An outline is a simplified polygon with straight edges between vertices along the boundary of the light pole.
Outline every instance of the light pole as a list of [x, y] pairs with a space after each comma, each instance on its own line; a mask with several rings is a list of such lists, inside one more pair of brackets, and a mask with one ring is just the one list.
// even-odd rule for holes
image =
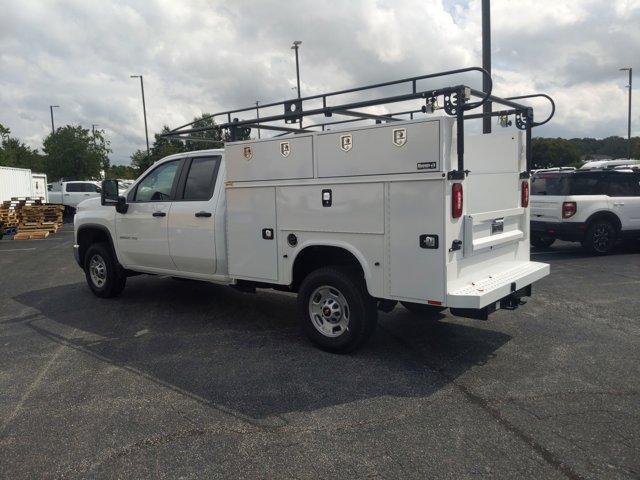
[[[482, 57], [483, 67], [491, 76], [491, 38], [490, 15], [490, 0], [482, 0]], [[491, 117], [492, 107], [491, 102], [486, 102], [483, 106], [483, 133], [491, 133]], [[487, 93], [488, 87], [488, 79], [483, 76], [483, 91]]]
[[94, 142], [95, 140], [95, 127], [100, 125], [96, 124], [92, 124], [92, 134], [94, 138]]
[[130, 78], [139, 78], [140, 80], [141, 90], [142, 96], [143, 110], [145, 129], [146, 142], [147, 152], [147, 158], [150, 159], [150, 155], [149, 142], [147, 122], [146, 109], [144, 90], [143, 77], [142, 75], [130, 75]]
[[620, 69], [620, 71], [628, 71], [629, 84], [628, 85], [628, 159], [631, 160], [631, 120], [632, 98], [632, 67], [625, 67]]
[[[259, 121], [259, 112], [258, 104], [259, 106], [259, 101], [257, 101], [255, 102], [256, 108], [256, 117]], [[259, 126], [259, 122], [258, 123], [258, 129], [257, 127], [258, 133], [258, 139], [262, 138], [261, 137], [260, 127]]]
[[53, 113], [53, 108], [59, 108], [59, 106], [57, 105], [50, 105], [51, 126], [52, 130], [52, 134], [55, 134], [54, 120]]
[[[298, 98], [301, 98], [300, 80], [299, 63], [299, 56], [298, 52], [299, 48], [299, 45], [301, 45], [302, 41], [296, 40], [290, 48], [295, 51], [296, 70], [297, 86], [297, 92]], [[300, 118], [300, 128], [302, 128], [302, 118]]]

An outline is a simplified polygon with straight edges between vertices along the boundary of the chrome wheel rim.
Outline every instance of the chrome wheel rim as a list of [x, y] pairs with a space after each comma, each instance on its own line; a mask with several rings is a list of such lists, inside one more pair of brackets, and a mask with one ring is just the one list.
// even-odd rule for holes
[[596, 250], [601, 252], [606, 251], [610, 248], [611, 240], [611, 234], [610, 229], [607, 225], [601, 224], [596, 226], [593, 235], [593, 245]]
[[350, 314], [350, 308], [344, 296], [339, 290], [334, 287], [324, 285], [317, 288], [313, 291], [309, 298], [309, 313], [312, 323], [318, 332], [327, 337], [334, 338], [339, 336], [348, 330]]
[[90, 260], [89, 271], [91, 280], [94, 285], [99, 288], [102, 288], [106, 282], [107, 279], [106, 264], [103, 258], [99, 254], [94, 254]]

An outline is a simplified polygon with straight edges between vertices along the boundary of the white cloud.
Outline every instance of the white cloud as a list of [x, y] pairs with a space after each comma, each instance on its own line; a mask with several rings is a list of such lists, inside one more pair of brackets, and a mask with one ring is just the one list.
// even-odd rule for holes
[[[129, 74], [144, 74], [150, 135], [166, 124], [175, 126], [189, 121], [195, 114], [294, 97], [295, 71], [291, 41], [303, 40], [300, 52], [303, 95], [481, 63], [480, 0], [454, 2], [437, 0], [281, 1], [274, 0], [233, 2], [221, 1], [176, 2], [168, 0], [91, 2], [72, 0], [53, 2], [4, 0], [0, 24], [0, 122], [37, 148], [50, 129], [48, 105], [57, 103], [56, 124], [100, 124], [112, 142], [114, 163], [126, 163], [132, 151], [145, 145], [139, 85]], [[624, 134], [626, 125], [625, 94], [626, 77], [616, 69], [640, 59], [639, 0], [586, 0], [564, 1], [504, 0], [492, 2], [493, 53], [495, 93], [503, 95], [544, 91], [555, 97], [559, 108], [555, 119], [536, 133], [545, 135], [600, 136]], [[635, 126], [640, 120], [634, 107]]]

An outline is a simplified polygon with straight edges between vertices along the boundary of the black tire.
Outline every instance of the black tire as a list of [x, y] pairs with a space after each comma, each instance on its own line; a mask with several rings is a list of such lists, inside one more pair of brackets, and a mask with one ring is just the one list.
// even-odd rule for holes
[[[377, 322], [377, 310], [375, 300], [368, 294], [364, 281], [360, 275], [350, 269], [339, 267], [324, 267], [312, 272], [303, 280], [298, 293], [298, 303], [301, 325], [305, 333], [314, 344], [324, 350], [336, 353], [345, 353], [353, 351], [363, 345], [374, 333]], [[318, 311], [315, 315], [311, 315], [314, 308]]]
[[87, 251], [84, 258], [84, 269], [87, 282], [89, 286], [95, 295], [102, 298], [111, 298], [120, 294], [126, 286], [126, 277], [120, 273], [116, 260], [108, 244], [104, 243], [97, 243], [90, 246]]
[[446, 307], [442, 307], [424, 304], [413, 303], [409, 302], [400, 302], [404, 307], [412, 313], [419, 316], [430, 316], [432, 317], [446, 309]]
[[532, 245], [537, 248], [543, 249], [548, 248], [555, 242], [556, 238], [546, 235], [532, 235], [530, 240]]
[[596, 220], [589, 225], [589, 226], [582, 242], [583, 247], [592, 253], [599, 255], [605, 255], [611, 253], [615, 248], [618, 235], [618, 232], [616, 228], [610, 221], [604, 220]]

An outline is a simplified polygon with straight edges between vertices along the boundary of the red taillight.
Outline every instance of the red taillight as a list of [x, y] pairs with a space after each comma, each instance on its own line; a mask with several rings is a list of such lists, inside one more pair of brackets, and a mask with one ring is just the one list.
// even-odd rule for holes
[[577, 209], [577, 207], [576, 202], [563, 202], [562, 207], [562, 218], [566, 219], [571, 217], [576, 213]]
[[452, 186], [452, 217], [457, 218], [461, 217], [463, 209], [463, 189], [461, 183], [454, 183]]
[[529, 182], [527, 181], [523, 181], [521, 187], [521, 205], [523, 208], [527, 208], [529, 204]]

